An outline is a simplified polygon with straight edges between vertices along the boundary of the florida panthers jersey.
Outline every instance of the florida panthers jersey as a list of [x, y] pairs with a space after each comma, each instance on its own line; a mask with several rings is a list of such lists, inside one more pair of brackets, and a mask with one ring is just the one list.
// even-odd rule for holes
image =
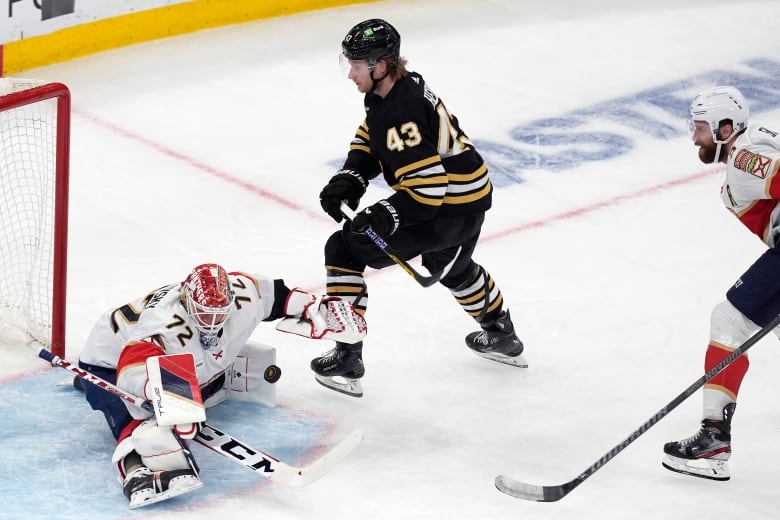
[[776, 132], [763, 127], [749, 129], [737, 138], [728, 156], [726, 179], [721, 189], [721, 195], [724, 205], [735, 214], [744, 225], [771, 247], [778, 245], [778, 233], [780, 233], [780, 174], [780, 138]]
[[228, 278], [234, 293], [234, 307], [220, 332], [216, 343], [206, 349], [201, 343], [198, 331], [190, 321], [182, 301], [182, 283], [176, 283], [159, 288], [138, 299], [116, 308], [108, 310], [95, 325], [80, 356], [81, 362], [108, 368], [116, 368], [119, 357], [125, 347], [143, 341], [157, 344], [168, 354], [191, 352], [194, 356], [198, 380], [202, 387], [219, 376], [232, 364], [260, 321], [273, 318], [275, 299], [275, 279], [234, 272]]

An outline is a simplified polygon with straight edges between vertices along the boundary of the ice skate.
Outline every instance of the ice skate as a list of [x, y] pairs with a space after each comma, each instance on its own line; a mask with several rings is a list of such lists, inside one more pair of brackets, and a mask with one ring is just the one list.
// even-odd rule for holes
[[731, 454], [731, 446], [730, 423], [735, 405], [728, 405], [724, 411], [724, 420], [704, 419], [700, 430], [693, 436], [680, 441], [669, 442], [664, 445], [665, 456], [661, 464], [666, 468], [679, 473], [715, 480], [722, 481], [731, 479], [727, 461]]
[[362, 397], [363, 393], [362, 383], [358, 380], [363, 377], [365, 373], [362, 357], [362, 342], [351, 344], [337, 342], [335, 348], [316, 358], [311, 361], [311, 368], [315, 373], [315, 379], [324, 386], [345, 394], [356, 397]]
[[515, 334], [509, 311], [507, 310], [502, 312], [490, 328], [468, 334], [465, 339], [467, 346], [475, 352], [478, 356], [495, 361], [519, 367], [526, 368], [528, 364], [522, 355], [524, 348], [522, 341]]
[[133, 509], [145, 506], [171, 498], [200, 488], [203, 484], [192, 469], [185, 469], [169, 471], [153, 471], [145, 466], [140, 466], [127, 475], [123, 483], [123, 489], [130, 502], [129, 508]]

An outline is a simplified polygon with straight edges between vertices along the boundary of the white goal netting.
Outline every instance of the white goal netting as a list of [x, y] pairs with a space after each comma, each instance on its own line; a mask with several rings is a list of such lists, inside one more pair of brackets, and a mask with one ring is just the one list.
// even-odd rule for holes
[[0, 324], [18, 329], [51, 348], [54, 304], [55, 282], [58, 277], [64, 277], [64, 272], [57, 272], [55, 264], [55, 233], [58, 218], [55, 208], [57, 178], [67, 157], [58, 159], [58, 96], [39, 99], [41, 89], [47, 82], [0, 77]]

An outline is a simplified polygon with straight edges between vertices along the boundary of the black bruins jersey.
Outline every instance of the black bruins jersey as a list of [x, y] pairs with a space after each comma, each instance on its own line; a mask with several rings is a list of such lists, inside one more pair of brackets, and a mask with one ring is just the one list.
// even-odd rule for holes
[[490, 208], [492, 199], [492, 185], [489, 179], [487, 166], [459, 125], [456, 117], [449, 113], [444, 104], [417, 73], [412, 72], [398, 80], [385, 98], [370, 92], [364, 98], [366, 117], [352, 141], [344, 168], [356, 171], [368, 181], [382, 173], [388, 185], [396, 191], [387, 199], [398, 211], [401, 226], [405, 227], [431, 218], [435, 215], [469, 215], [484, 212]]

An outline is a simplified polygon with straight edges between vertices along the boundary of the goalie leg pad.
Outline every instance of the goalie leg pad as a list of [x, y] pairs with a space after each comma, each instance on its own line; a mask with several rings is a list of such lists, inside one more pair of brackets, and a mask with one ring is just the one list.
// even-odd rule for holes
[[133, 451], [139, 454], [144, 465], [153, 471], [169, 471], [181, 469], [191, 469], [197, 474], [198, 468], [186, 444], [175, 434], [171, 426], [158, 426], [154, 419], [148, 419], [137, 426], [130, 435], [121, 440], [115, 450], [111, 461], [118, 463], [127, 455]]
[[202, 486], [199, 476], [199, 469], [186, 444], [175, 434], [170, 426], [158, 426], [153, 418], [137, 424], [134, 429], [123, 432], [125, 436], [118, 444], [111, 461], [117, 462], [124, 493], [130, 501], [129, 507], [133, 509], [165, 500], [197, 489]]

